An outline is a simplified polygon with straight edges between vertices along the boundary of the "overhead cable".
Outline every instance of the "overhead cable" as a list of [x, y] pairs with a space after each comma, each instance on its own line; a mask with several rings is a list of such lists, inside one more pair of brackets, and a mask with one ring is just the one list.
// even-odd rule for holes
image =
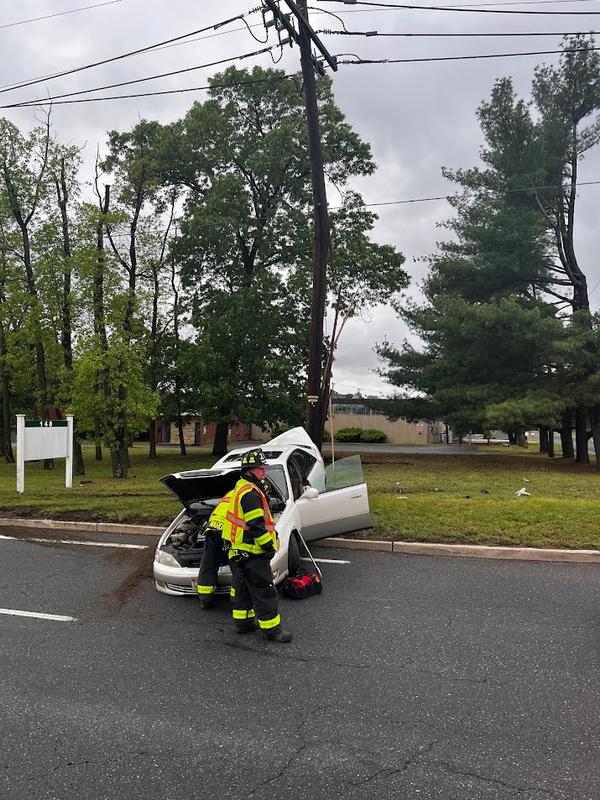
[[0, 25], [0, 29], [5, 29], [44, 20], [76, 13], [123, 2], [123, 0], [107, 0], [103, 2], [64, 11], [13, 22]]
[[[477, 2], [471, 3], [451, 3], [444, 7], [460, 9], [474, 7], [483, 8], [495, 6], [508, 6], [543, 5], [581, 3], [592, 2], [597, 3], [597, 0], [523, 0], [519, 2], [510, 2], [507, 0], [502, 0], [502, 2], [495, 2], [481, 3]], [[379, 8], [337, 9], [335, 16], [361, 13], [364, 14], [369, 14], [390, 11], [397, 11], [398, 9], [393, 7]], [[332, 13], [320, 7], [310, 6], [308, 8], [316, 13], [330, 14]], [[342, 2], [342, 0], [337, 1]]]
[[24, 108], [28, 105], [48, 105], [57, 100], [105, 90], [173, 76], [205, 68], [217, 66], [234, 61], [242, 60], [267, 53], [278, 47], [280, 44], [276, 44], [248, 53], [234, 56], [203, 64], [168, 72], [117, 83], [56, 95], [46, 98], [40, 98], [30, 101], [23, 101], [17, 105]]
[[221, 88], [233, 88], [240, 87], [251, 84], [268, 83], [275, 83], [284, 80], [297, 77], [295, 74], [285, 74], [280, 77], [251, 80], [226, 84], [215, 83], [208, 85], [158, 91], [123, 95], [108, 96], [55, 101], [51, 98], [41, 101], [31, 101], [0, 106], [0, 109], [25, 108], [33, 108], [46, 106], [50, 104], [55, 105], [60, 105], [86, 103], [101, 101], [139, 98], [170, 95]]
[[368, 31], [359, 31], [319, 30], [318, 33], [327, 35], [359, 36], [368, 38], [375, 37], [381, 38], [398, 37], [410, 37], [414, 38], [419, 37], [429, 38], [440, 37], [446, 38], [457, 37], [511, 37], [544, 36], [555, 36], [560, 37], [569, 36], [600, 35], [600, 31], [556, 32], [469, 32], [463, 33], [451, 32], [433, 33], [429, 32], [425, 33], [380, 32], [376, 30]]
[[[408, 63], [445, 62], [452, 61], [473, 60], [532, 56], [554, 54], [563, 54], [583, 52], [599, 51], [600, 47], [588, 47], [584, 48], [574, 48], [540, 51], [531, 51], [512, 53], [492, 53], [469, 55], [438, 57], [404, 58], [405, 59], [365, 59], [355, 54], [337, 54], [338, 62], [341, 65], [354, 65]], [[357, 60], [353, 61], [340, 59], [344, 56], [351, 56]]]
[[[238, 27], [209, 34], [204, 36], [200, 36], [166, 45], [157, 46], [150, 52], [158, 52], [163, 50], [190, 44], [201, 41], [233, 34], [237, 32], [245, 32], [249, 28], [264, 27], [263, 22], [250, 25], [244, 21], [247, 27]], [[52, 73], [43, 76], [39, 76], [35, 79], [41, 82], [53, 76]], [[12, 83], [7, 84], [0, 84], [0, 89], [7, 87], [13, 87]]]
[[332, 2], [378, 8], [389, 9], [451, 12], [462, 13], [475, 13], [509, 15], [561, 16], [572, 16], [576, 15], [585, 16], [593, 16], [600, 15], [600, 11], [542, 11], [494, 9], [486, 8], [472, 8], [453, 6], [431, 6], [400, 4], [396, 4], [373, 2], [369, 0], [318, 0], [318, 2]]
[[[448, 200], [451, 195], [446, 195], [442, 196], [437, 196], [404, 200], [386, 201], [370, 203], [362, 203], [362, 207], [376, 207], [417, 203], [435, 201]], [[542, 185], [540, 186], [533, 186], [520, 189], [500, 189], [496, 190], [492, 189], [486, 190], [498, 194], [524, 193], [535, 191], [558, 189], [562, 190], [563, 186], [551, 185]], [[577, 186], [600, 185], [600, 180], [593, 180], [591, 181], [578, 181]]]
[[217, 29], [255, 13], [259, 9], [252, 9], [252, 10], [202, 28], [140, 48], [120, 54], [116, 56], [91, 63], [45, 76], [13, 84], [4, 88], [0, 89], [0, 93], [3, 93], [37, 84], [53, 79], [76, 73], [109, 63], [124, 59], [142, 53], [151, 51], [163, 46], [212, 30], [217, 30]]

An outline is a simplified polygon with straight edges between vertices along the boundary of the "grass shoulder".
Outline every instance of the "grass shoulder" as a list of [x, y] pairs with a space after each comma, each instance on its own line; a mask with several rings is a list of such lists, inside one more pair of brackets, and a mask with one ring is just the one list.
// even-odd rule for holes
[[[416, 541], [600, 549], [600, 533], [597, 522], [600, 505], [600, 475], [593, 465], [580, 465], [560, 459], [549, 459], [538, 454], [504, 451], [481, 454], [441, 455], [427, 452], [406, 454], [362, 453], [374, 528], [360, 533], [358, 537]], [[0, 515], [161, 525], [168, 523], [181, 508], [178, 501], [158, 480], [168, 473], [209, 466], [215, 461], [209, 452], [193, 448], [185, 458], [172, 448], [158, 448], [157, 459], [149, 459], [146, 448], [137, 446], [130, 450], [131, 465], [128, 480], [114, 480], [110, 475], [110, 462], [94, 462], [92, 449], [85, 450], [86, 476], [74, 476], [72, 490], [64, 487], [64, 461], [57, 461], [55, 471], [45, 471], [41, 462], [26, 463], [25, 495], [17, 495], [15, 465], [0, 464]], [[514, 495], [523, 488], [530, 496]]]

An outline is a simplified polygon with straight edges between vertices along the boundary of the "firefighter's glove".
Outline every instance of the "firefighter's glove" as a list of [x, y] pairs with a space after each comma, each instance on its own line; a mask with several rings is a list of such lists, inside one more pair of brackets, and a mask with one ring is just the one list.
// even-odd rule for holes
[[276, 551], [275, 550], [273, 546], [264, 546], [263, 548], [266, 558], [267, 556], [270, 561], [274, 556]]

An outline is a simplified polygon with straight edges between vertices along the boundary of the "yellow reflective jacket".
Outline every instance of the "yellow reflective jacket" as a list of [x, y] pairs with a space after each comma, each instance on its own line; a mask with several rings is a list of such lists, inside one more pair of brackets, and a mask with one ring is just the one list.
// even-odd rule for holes
[[210, 516], [207, 527], [213, 530], [222, 531], [225, 523], [229, 504], [232, 494], [230, 491], [222, 498]]
[[258, 555], [278, 549], [278, 544], [274, 521], [271, 514], [267, 498], [263, 491], [255, 484], [241, 477], [238, 481], [231, 495], [222, 532], [223, 539], [231, 542], [231, 555], [235, 551], [242, 551]]

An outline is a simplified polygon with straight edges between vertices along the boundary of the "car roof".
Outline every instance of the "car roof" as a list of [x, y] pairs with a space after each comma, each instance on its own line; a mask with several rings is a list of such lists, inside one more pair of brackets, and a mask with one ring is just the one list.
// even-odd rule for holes
[[217, 468], [236, 461], [246, 452], [257, 447], [262, 449], [269, 463], [284, 463], [293, 451], [300, 449], [315, 457], [317, 451], [314, 444], [305, 429], [301, 427], [296, 427], [279, 435], [268, 441], [259, 445], [252, 445], [246, 444], [233, 449], [215, 463]]

